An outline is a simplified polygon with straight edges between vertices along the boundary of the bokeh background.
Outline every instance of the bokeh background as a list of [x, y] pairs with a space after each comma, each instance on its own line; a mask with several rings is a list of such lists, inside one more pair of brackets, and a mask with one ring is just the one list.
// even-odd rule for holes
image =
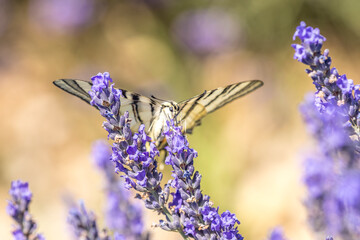
[[[64, 198], [82, 199], [97, 215], [102, 227], [104, 203], [103, 180], [91, 161], [91, 148], [94, 141], [107, 136], [101, 126], [102, 120], [97, 111], [53, 86], [52, 81], [61, 78], [76, 78], [88, 80], [99, 72], [108, 71], [119, 87], [150, 96], [179, 101], [200, 93], [205, 89], [211, 89], [244, 80], [261, 79], [266, 83], [264, 87], [208, 116], [189, 138], [190, 143], [200, 154], [194, 165], [203, 174], [202, 187], [221, 211], [230, 210], [241, 220], [240, 233], [247, 239], [265, 239], [271, 227], [282, 225], [289, 239], [317, 239], [306, 224], [306, 211], [301, 203], [306, 193], [301, 182], [302, 156], [312, 148], [313, 142], [307, 135], [297, 108], [306, 92], [315, 90], [310, 79], [306, 76], [303, 65], [293, 60], [292, 37], [296, 27], [302, 19], [312, 26], [320, 28], [327, 41], [324, 47], [329, 48], [334, 64], [340, 72], [355, 80], [359, 74], [360, 2], [355, 0], [332, 1], [320, 0], [315, 1], [257, 0], [250, 1], [134, 0], [27, 0], [0, 0], [0, 234], [0, 239], [11, 239], [11, 220], [5, 213], [10, 182], [17, 179], [29, 181], [34, 196], [31, 211], [39, 225], [39, 230], [49, 239], [72, 239], [66, 221], [67, 208]], [[145, 210], [146, 225], [154, 239], [180, 239], [178, 234], [150, 228], [151, 223], [159, 221], [157, 215]]]

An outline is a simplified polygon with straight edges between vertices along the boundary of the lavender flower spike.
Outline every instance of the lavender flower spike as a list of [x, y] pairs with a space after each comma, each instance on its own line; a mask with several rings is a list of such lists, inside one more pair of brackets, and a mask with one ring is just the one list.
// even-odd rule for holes
[[[214, 208], [209, 196], [203, 195], [200, 188], [201, 176], [199, 172], [195, 171], [193, 164], [193, 159], [197, 157], [197, 153], [194, 149], [190, 148], [186, 138], [181, 131], [181, 127], [175, 126], [173, 121], [167, 123], [167, 128], [163, 133], [166, 138], [168, 145], [166, 148], [169, 154], [165, 162], [173, 167], [172, 175], [174, 179], [170, 181], [171, 186], [175, 189], [172, 202], [169, 203], [169, 207], [172, 211], [173, 219], [178, 219], [180, 225], [184, 226], [184, 231], [187, 236], [197, 239], [244, 239], [239, 233], [235, 225], [240, 223], [235, 215], [227, 211], [219, 215], [218, 208]], [[171, 226], [173, 223], [169, 222], [163, 224], [162, 228]]]
[[317, 90], [315, 104], [320, 112], [331, 111], [337, 106], [337, 110], [341, 116], [342, 122], [347, 128], [349, 135], [355, 135], [360, 136], [360, 115], [359, 111], [360, 89], [360, 85], [354, 85], [352, 79], [347, 79], [346, 75], [340, 75], [336, 68], [331, 68], [331, 59], [329, 56], [329, 50], [326, 48], [322, 54], [321, 49], [326, 39], [320, 33], [319, 29], [314, 29], [310, 26], [306, 26], [305, 22], [301, 22], [297, 28], [295, 33], [293, 39], [297, 37], [301, 40], [301, 44], [292, 44], [292, 46], [295, 50], [294, 58], [310, 67], [310, 69], [306, 69], [306, 73], [311, 77]]
[[[69, 210], [68, 221], [72, 229], [74, 234], [77, 239], [96, 240], [109, 240], [113, 239], [108, 235], [106, 228], [101, 231], [98, 230], [96, 219], [95, 215], [91, 212], [88, 212], [85, 207], [82, 201], [79, 208], [75, 207]], [[121, 239], [123, 238], [117, 234], [115, 238], [114, 236], [114, 240]]]
[[120, 233], [125, 239], [134, 240], [147, 239], [148, 234], [144, 233], [144, 229], [142, 217], [142, 208], [137, 204], [130, 201], [130, 193], [125, 189], [124, 184], [115, 174], [114, 168], [114, 164], [111, 160], [111, 152], [109, 146], [103, 141], [98, 141], [94, 143], [93, 152], [93, 157], [98, 168], [103, 172], [106, 179], [106, 187], [105, 185], [107, 201], [105, 213], [106, 214], [105, 218], [109, 229]]
[[360, 198], [360, 183], [359, 126], [359, 85], [354, 85], [352, 81], [344, 75], [339, 75], [335, 68], [330, 69], [331, 60], [327, 49], [321, 54], [321, 48], [325, 38], [321, 36], [319, 30], [307, 27], [303, 21], [295, 33], [294, 37], [300, 37], [301, 45], [293, 45], [296, 52], [294, 58], [310, 66], [306, 71], [312, 79], [317, 91], [315, 95], [308, 95], [300, 108], [309, 131], [317, 141], [318, 151], [307, 158], [305, 162], [305, 170], [303, 178], [308, 190], [308, 195], [304, 202], [308, 210], [308, 219], [313, 229], [325, 236], [329, 234], [345, 240], [351, 240], [360, 239], [360, 212], [359, 208]]
[[[137, 133], [132, 133], [130, 127], [131, 120], [127, 111], [120, 117], [120, 97], [121, 91], [114, 88], [110, 83], [112, 81], [108, 73], [100, 74], [92, 78], [93, 84], [92, 90], [88, 93], [92, 96], [92, 104], [96, 106], [100, 111], [101, 115], [107, 119], [102, 125], [109, 133], [108, 137], [114, 140], [111, 159], [115, 164], [115, 169], [117, 173], [123, 173], [122, 177], [124, 178], [126, 188], [133, 188], [140, 193], [135, 196], [145, 202], [145, 207], [164, 215], [168, 221], [173, 221], [172, 216], [166, 206], [169, 196], [169, 186], [165, 185], [164, 190], [160, 185], [163, 174], [157, 170], [157, 162], [155, 159], [159, 152], [149, 136], [145, 134], [145, 126], [141, 125]], [[185, 238], [186, 237], [181, 228], [176, 224], [168, 230], [177, 231]]]
[[9, 202], [7, 206], [7, 213], [14, 219], [16, 224], [14, 225], [15, 229], [12, 233], [15, 240], [46, 240], [41, 234], [36, 233], [36, 229], [37, 227], [36, 223], [33, 219], [29, 212], [29, 206], [31, 202], [32, 198], [32, 194], [30, 190], [27, 182], [23, 182], [19, 180], [11, 182], [11, 188], [9, 192], [11, 196], [11, 200]]

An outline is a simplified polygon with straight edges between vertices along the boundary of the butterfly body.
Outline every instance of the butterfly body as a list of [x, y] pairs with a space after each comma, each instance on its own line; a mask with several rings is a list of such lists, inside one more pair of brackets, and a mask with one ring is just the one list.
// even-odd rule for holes
[[[200, 124], [202, 118], [221, 107], [234, 100], [249, 93], [262, 86], [263, 82], [259, 80], [251, 80], [237, 83], [215, 89], [210, 91], [206, 91], [189, 99], [179, 102], [161, 100], [154, 97], [148, 97], [122, 89], [122, 95], [120, 98], [121, 105], [120, 110], [120, 114], [124, 114], [127, 110], [131, 119], [130, 126], [132, 131], [137, 131], [141, 124], [145, 125], [146, 132], [155, 142], [157, 146], [161, 148], [163, 138], [162, 133], [166, 125], [166, 121], [174, 120], [176, 124], [182, 126], [185, 133], [191, 133], [194, 127]], [[87, 81], [71, 79], [62, 79], [54, 81], [55, 85], [65, 91], [80, 98], [90, 104], [91, 98], [88, 92], [91, 90], [92, 83]]]
[[168, 101], [165, 101], [161, 103], [160, 102], [161, 106], [159, 112], [156, 118], [156, 120], [154, 120], [149, 124], [151, 124], [149, 128], [146, 128], [149, 136], [154, 140], [155, 140], [159, 143], [162, 139], [162, 133], [166, 124], [167, 120], [168, 121], [174, 120], [176, 124], [177, 122], [176, 115], [177, 117], [179, 107], [177, 103], [172, 101], [166, 102]]

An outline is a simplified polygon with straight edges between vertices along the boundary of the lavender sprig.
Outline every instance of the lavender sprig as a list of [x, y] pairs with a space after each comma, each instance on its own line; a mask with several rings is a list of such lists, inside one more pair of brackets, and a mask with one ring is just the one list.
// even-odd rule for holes
[[359, 85], [354, 85], [352, 81], [344, 75], [340, 75], [335, 68], [330, 69], [331, 61], [328, 49], [322, 55], [321, 50], [325, 38], [320, 33], [319, 29], [313, 29], [302, 22], [293, 36], [301, 38], [301, 44], [293, 44], [295, 51], [294, 58], [303, 63], [310, 66], [306, 71], [312, 79], [317, 91], [315, 96], [308, 95], [300, 109], [310, 132], [318, 142], [318, 152], [306, 158], [305, 165], [304, 181], [308, 189], [309, 195], [305, 201], [311, 225], [315, 231], [322, 232], [347, 240], [360, 239], [360, 231], [358, 227], [360, 223], [360, 179], [359, 146], [358, 136], [359, 132]]
[[292, 46], [295, 50], [294, 58], [310, 67], [310, 69], [306, 69], [306, 73], [311, 77], [317, 90], [316, 94], [315, 103], [320, 112], [325, 112], [328, 108], [332, 109], [334, 106], [338, 106], [337, 110], [343, 120], [342, 124], [346, 127], [350, 135], [356, 134], [359, 138], [360, 134], [360, 116], [359, 111], [360, 89], [360, 85], [354, 85], [352, 79], [347, 79], [346, 75], [340, 75], [336, 68], [331, 68], [331, 59], [329, 56], [329, 50], [326, 48], [322, 54], [321, 49], [326, 38], [321, 35], [319, 29], [306, 26], [305, 22], [301, 22], [297, 28], [292, 40], [295, 40], [297, 36], [301, 40], [301, 44], [292, 44]]
[[103, 141], [98, 141], [94, 144], [93, 151], [93, 157], [98, 168], [104, 173], [106, 180], [106, 193], [107, 201], [105, 213], [106, 222], [109, 229], [118, 232], [127, 239], [139, 240], [142, 239], [148, 239], [148, 234], [144, 232], [144, 228], [142, 218], [142, 211], [139, 205], [132, 203], [130, 200], [129, 192], [125, 188], [123, 182], [119, 178], [114, 175], [114, 164], [110, 160], [111, 156], [111, 152], [108, 145]]
[[11, 182], [11, 188], [9, 192], [11, 199], [8, 203], [7, 208], [7, 213], [16, 221], [14, 226], [15, 230], [12, 232], [14, 239], [19, 240], [45, 240], [42, 234], [36, 233], [37, 224], [32, 217], [29, 211], [29, 207], [32, 199], [32, 194], [30, 190], [27, 182], [23, 182], [19, 180]]
[[[102, 125], [109, 133], [108, 137], [114, 140], [111, 159], [115, 164], [115, 168], [116, 172], [125, 174], [121, 176], [125, 179], [125, 187], [129, 189], [133, 188], [139, 192], [136, 197], [144, 200], [146, 208], [153, 210], [161, 214], [165, 215], [168, 221], [173, 221], [170, 211], [166, 208], [166, 203], [169, 197], [169, 185], [165, 185], [163, 189], [160, 185], [163, 174], [157, 170], [157, 162], [154, 158], [159, 155], [159, 152], [149, 136], [146, 135], [144, 125], [140, 126], [138, 132], [133, 134], [130, 128], [130, 121], [128, 112], [120, 116], [120, 97], [121, 91], [114, 88], [110, 83], [112, 80], [107, 72], [103, 74], [100, 73], [92, 78], [93, 84], [92, 91], [88, 92], [92, 97], [92, 104], [99, 108], [100, 114], [107, 119]], [[179, 227], [178, 231], [184, 238], [187, 238]]]
[[114, 234], [114, 238], [110, 237], [106, 229], [99, 231], [97, 224], [96, 218], [93, 212], [89, 212], [87, 211], [83, 202], [81, 202], [79, 207], [74, 207], [70, 209], [68, 217], [68, 221], [72, 229], [74, 234], [77, 239], [96, 240], [112, 240], [110, 239], [119, 240], [125, 240], [124, 236], [117, 233]]
[[[165, 162], [173, 167], [173, 179], [161, 188], [162, 173], [158, 171], [156, 158], [159, 154], [156, 146], [146, 134], [144, 125], [140, 126], [138, 132], [133, 134], [130, 129], [130, 121], [128, 112], [121, 116], [119, 111], [120, 105], [120, 91], [115, 89], [110, 85], [111, 79], [108, 73], [100, 74], [93, 77], [93, 87], [90, 93], [92, 97], [92, 104], [99, 108], [101, 115], [107, 119], [102, 125], [109, 133], [108, 137], [115, 141], [112, 148], [113, 152], [111, 159], [115, 163], [117, 172], [122, 172], [127, 188], [132, 188], [140, 192], [135, 196], [144, 200], [146, 208], [151, 209], [165, 216], [165, 220], [160, 220], [159, 226], [165, 230], [179, 232], [184, 239], [192, 238], [199, 239], [243, 239], [235, 226], [239, 222], [234, 215], [227, 211], [219, 215], [218, 208], [213, 208], [208, 196], [201, 193], [200, 185], [201, 175], [194, 169], [193, 158], [197, 156], [196, 151], [188, 147], [188, 143], [180, 128], [175, 126], [173, 122], [168, 122], [167, 129], [163, 134], [169, 146], [165, 149], [169, 155]], [[170, 195], [172, 195], [172, 201], [166, 206]], [[170, 192], [172, 187], [174, 192]]]
[[[172, 176], [174, 179], [170, 180], [170, 184], [176, 191], [172, 193], [174, 199], [168, 204], [172, 211], [173, 219], [179, 219], [181, 225], [184, 226], [184, 231], [187, 235], [197, 239], [244, 239], [239, 233], [235, 225], [240, 223], [237, 219], [235, 215], [227, 211], [219, 215], [218, 208], [214, 208], [209, 196], [203, 195], [200, 188], [201, 178], [201, 174], [195, 170], [193, 163], [194, 158], [197, 157], [197, 153], [194, 149], [190, 148], [186, 137], [182, 134], [181, 127], [175, 126], [173, 121], [167, 123], [167, 128], [163, 133], [166, 138], [168, 145], [166, 149], [168, 153], [165, 163], [172, 166], [173, 170]], [[171, 222], [163, 222], [162, 228], [167, 229], [171, 229], [173, 225]]]

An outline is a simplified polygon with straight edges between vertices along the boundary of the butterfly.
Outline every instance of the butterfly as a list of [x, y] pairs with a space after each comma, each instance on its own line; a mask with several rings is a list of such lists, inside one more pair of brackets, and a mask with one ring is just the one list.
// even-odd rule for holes
[[[133, 132], [138, 130], [138, 128], [141, 124], [145, 125], [146, 132], [155, 142], [160, 150], [164, 145], [162, 133], [166, 125], [166, 121], [173, 119], [177, 125], [182, 126], [183, 133], [192, 133], [194, 127], [200, 125], [202, 118], [208, 114], [222, 107], [228, 103], [253, 91], [262, 86], [263, 82], [259, 80], [250, 80], [229, 85], [225, 87], [221, 87], [208, 91], [206, 90], [202, 93], [186, 100], [179, 102], [161, 100], [153, 96], [148, 97], [122, 89], [122, 95], [120, 98], [121, 103], [120, 114], [124, 114], [125, 110], [129, 112], [129, 117], [131, 118], [130, 127]], [[89, 92], [92, 86], [91, 82], [73, 79], [60, 79], [53, 82], [56, 86], [69, 93], [76, 96], [90, 104], [91, 99]]]

